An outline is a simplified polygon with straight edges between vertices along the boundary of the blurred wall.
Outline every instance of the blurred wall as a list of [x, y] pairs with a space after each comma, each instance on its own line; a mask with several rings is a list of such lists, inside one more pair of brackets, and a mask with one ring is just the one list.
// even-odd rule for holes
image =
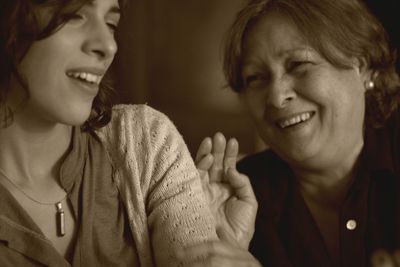
[[[146, 103], [168, 115], [178, 128], [193, 155], [204, 136], [210, 136], [217, 131], [221, 131], [228, 137], [236, 136], [241, 144], [241, 153], [251, 153], [264, 147], [257, 137], [251, 122], [244, 114], [236, 95], [226, 88], [222, 70], [222, 40], [236, 13], [247, 0], [131, 0], [130, 5], [124, 12], [126, 18], [123, 22], [119, 55], [116, 60], [118, 79], [119, 102], [128, 103]], [[399, 47], [400, 31], [398, 13], [399, 0], [366, 0], [366, 2], [380, 19], [389, 31], [394, 47]]]
[[222, 43], [226, 30], [233, 20], [234, 16], [243, 4], [244, 0], [171, 0], [167, 1], [155, 0], [135, 0], [125, 12], [126, 16], [122, 26], [122, 41], [119, 48], [120, 54], [117, 61], [120, 102], [131, 103], [146, 103], [168, 115], [175, 124], [183, 136], [191, 152], [195, 153], [198, 145], [205, 136], [211, 136], [217, 131], [221, 131], [228, 137], [236, 136], [239, 140], [242, 154], [253, 152], [256, 148], [257, 141], [251, 121], [244, 115], [236, 94], [226, 87], [222, 71]]

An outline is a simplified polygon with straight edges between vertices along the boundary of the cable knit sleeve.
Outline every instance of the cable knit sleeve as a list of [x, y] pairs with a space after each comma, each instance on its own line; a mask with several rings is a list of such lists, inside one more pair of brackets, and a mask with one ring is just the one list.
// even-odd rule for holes
[[138, 106], [120, 106], [115, 108], [113, 118], [108, 129], [98, 135], [105, 140], [116, 169], [116, 179], [127, 209], [131, 227], [142, 266], [152, 266], [153, 260], [157, 266], [184, 266], [185, 264], [176, 260], [175, 255], [182, 247], [216, 239], [215, 225], [203, 193], [199, 176], [184, 141], [170, 120], [163, 114], [145, 105]]

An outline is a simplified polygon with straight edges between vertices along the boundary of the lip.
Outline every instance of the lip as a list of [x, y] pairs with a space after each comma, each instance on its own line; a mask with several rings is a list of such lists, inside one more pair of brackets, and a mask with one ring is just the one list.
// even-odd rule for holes
[[66, 73], [73, 72], [84, 72], [93, 74], [99, 76], [104, 76], [107, 70], [103, 68], [95, 67], [80, 67], [76, 68], [72, 68], [67, 70]]
[[97, 84], [93, 84], [77, 79], [67, 76], [74, 85], [87, 94], [91, 96], [96, 96], [99, 90], [99, 86]]
[[[309, 111], [297, 112], [292, 114], [283, 116], [275, 120], [275, 126], [281, 130], [294, 130], [299, 128], [307, 124], [312, 120], [316, 113], [316, 112], [311, 110]], [[290, 120], [296, 117], [298, 117], [306, 114], [310, 114], [310, 117], [304, 121], [285, 127], [282, 127], [281, 125]]]

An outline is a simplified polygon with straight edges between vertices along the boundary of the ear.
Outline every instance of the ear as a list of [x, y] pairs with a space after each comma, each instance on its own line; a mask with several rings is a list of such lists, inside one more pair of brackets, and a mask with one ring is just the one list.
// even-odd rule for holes
[[[361, 82], [365, 85], [370, 82], [374, 82], [375, 79], [377, 75], [376, 74], [370, 67], [365, 58], [359, 58], [361, 59], [356, 59], [356, 66], [355, 64], [358, 73], [360, 77]], [[366, 86], [364, 86], [365, 90], [371, 90], [371, 88]]]

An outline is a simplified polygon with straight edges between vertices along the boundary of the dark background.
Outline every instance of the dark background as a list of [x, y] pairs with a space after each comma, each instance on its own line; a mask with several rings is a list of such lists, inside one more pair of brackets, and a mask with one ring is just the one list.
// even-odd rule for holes
[[[119, 103], [146, 103], [168, 115], [182, 134], [193, 155], [204, 136], [212, 136], [217, 130], [229, 137], [236, 136], [240, 143], [242, 154], [249, 154], [265, 147], [257, 136], [250, 120], [244, 113], [236, 95], [226, 87], [222, 71], [222, 40], [237, 11], [245, 4], [246, 0], [133, 0], [127, 10], [124, 10], [125, 19], [122, 23], [122, 31], [118, 57], [115, 62]], [[400, 31], [399, 0], [366, 0], [367, 4], [382, 22], [390, 36], [393, 47], [400, 48]]]

